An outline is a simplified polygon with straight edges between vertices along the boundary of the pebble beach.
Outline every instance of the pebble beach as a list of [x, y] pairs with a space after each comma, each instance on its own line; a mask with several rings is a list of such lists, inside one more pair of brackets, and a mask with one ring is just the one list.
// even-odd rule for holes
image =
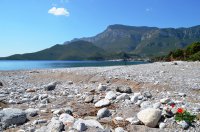
[[[200, 132], [200, 62], [193, 62], [175, 61], [173, 62], [159, 62], [144, 64], [124, 66], [96, 67], [63, 68], [55, 69], [32, 70], [10, 71], [0, 71], [0, 131], [11, 132], [79, 132], [83, 131], [88, 132], [131, 132], [135, 131], [142, 132], [173, 132], [177, 131]], [[176, 121], [175, 116], [178, 108], [186, 110], [192, 114], [196, 115], [196, 119], [191, 123], [183, 121]]]

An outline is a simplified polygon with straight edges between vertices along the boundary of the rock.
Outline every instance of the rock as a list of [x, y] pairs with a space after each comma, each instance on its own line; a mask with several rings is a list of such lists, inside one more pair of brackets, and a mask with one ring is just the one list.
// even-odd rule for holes
[[65, 113], [66, 113], [72, 116], [73, 110], [73, 108], [71, 107], [68, 107], [64, 108]]
[[47, 120], [45, 119], [41, 119], [33, 121], [32, 125], [33, 124], [34, 125], [45, 123], [47, 123]]
[[184, 93], [178, 93], [179, 96], [184, 97], [187, 95]]
[[141, 111], [137, 114], [137, 118], [147, 126], [150, 127], [156, 127], [157, 124], [161, 117], [161, 113], [162, 113], [160, 110], [152, 108], [149, 108], [145, 109]]
[[75, 120], [73, 116], [72, 116], [68, 114], [64, 113], [60, 115], [59, 120], [60, 121], [65, 125], [70, 126], [74, 123], [74, 119]]
[[141, 100], [145, 97], [143, 95], [139, 95], [138, 98], [138, 100]]
[[36, 92], [36, 89], [27, 89], [26, 92]]
[[111, 91], [109, 91], [108, 93], [107, 91], [105, 98], [111, 100], [112, 100], [116, 99], [116, 95], [117, 96], [115, 92]]
[[166, 123], [161, 122], [159, 125], [160, 130], [161, 129], [164, 129], [166, 127]]
[[40, 110], [32, 108], [29, 108], [25, 110], [26, 115], [29, 116], [33, 117], [37, 115], [39, 113], [36, 113]]
[[152, 96], [152, 94], [148, 91], [149, 92], [144, 92], [144, 97], [149, 98], [153, 97]]
[[132, 117], [130, 118], [128, 118], [125, 120], [129, 122], [133, 125], [139, 125], [140, 124], [140, 120], [138, 120], [135, 116], [134, 118]]
[[104, 108], [100, 109], [97, 113], [97, 118], [101, 118], [108, 117], [112, 115], [110, 111], [106, 108]]
[[128, 132], [126, 131], [121, 127], [117, 127], [116, 129], [115, 127], [115, 132]]
[[14, 108], [4, 108], [4, 109], [0, 111], [0, 117], [3, 129], [4, 128], [6, 128], [10, 126], [11, 125], [16, 124], [14, 125], [19, 125], [25, 123], [27, 119], [26, 114], [25, 112], [20, 109]]
[[140, 104], [141, 109], [144, 109], [152, 107], [151, 106], [151, 102], [149, 101], [145, 101]]
[[130, 97], [127, 95], [129, 94], [123, 93], [115, 98], [117, 99], [115, 100], [124, 100], [128, 99], [129, 101]]
[[129, 87], [117, 87], [116, 90], [117, 92], [124, 93], [132, 93], [132, 89]]
[[135, 104], [139, 106], [140, 106], [143, 101], [142, 100], [138, 100]]
[[115, 117], [113, 120], [113, 121], [116, 125], [119, 124], [123, 124], [124, 122], [124, 118], [120, 117]]
[[68, 84], [71, 85], [73, 84], [73, 81], [68, 81]]
[[161, 105], [161, 103], [159, 102], [155, 103], [153, 105], [154, 110], [155, 109], [159, 109]]
[[168, 104], [166, 103], [170, 102], [170, 99], [168, 98], [164, 98], [159, 101], [163, 104]]
[[94, 98], [94, 96], [92, 95], [90, 95], [86, 97], [84, 101], [85, 103], [89, 103], [93, 102]]
[[77, 124], [76, 129], [81, 132], [86, 130], [87, 128], [87, 127], [83, 122], [82, 124], [81, 122]]
[[107, 99], [103, 99], [101, 100], [96, 103], [95, 102], [95, 107], [104, 107], [110, 105], [110, 101]]
[[50, 120], [52, 121], [47, 125], [47, 130], [44, 131], [48, 132], [61, 132], [64, 127], [63, 123], [55, 118], [54, 117]]
[[90, 119], [91, 120], [84, 120], [80, 118], [76, 121], [75, 122], [73, 126], [73, 128], [77, 129], [77, 127], [79, 123], [83, 123], [88, 127], [96, 127], [94, 128], [98, 127], [97, 128], [105, 129], [103, 127], [98, 121]]
[[189, 128], [189, 124], [188, 123], [184, 121], [180, 121], [178, 124], [184, 129], [185, 129]]
[[52, 82], [54, 83], [49, 83], [49, 84], [44, 86], [44, 90], [47, 91], [49, 91], [54, 90], [57, 84], [57, 82]]
[[131, 97], [131, 102], [136, 103], [138, 100], [138, 96], [135, 96], [135, 95]]
[[0, 87], [3, 87], [3, 83], [1, 81], [0, 83]]
[[98, 87], [98, 90], [100, 91], [104, 91], [108, 88], [107, 87], [106, 85], [102, 85], [101, 82]]

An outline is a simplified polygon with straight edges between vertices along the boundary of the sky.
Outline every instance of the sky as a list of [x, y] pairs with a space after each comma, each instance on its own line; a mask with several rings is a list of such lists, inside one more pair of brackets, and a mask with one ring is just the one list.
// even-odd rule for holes
[[151, 26], [164, 28], [168, 27], [172, 27], [176, 28], [181, 27], [189, 27], [197, 25], [200, 25], [200, 12], [199, 8], [200, 2], [199, 0], [0, 0], [0, 57], [8, 56], [14, 54], [28, 53], [38, 51], [52, 46], [56, 44], [61, 44], [74, 38], [88, 37], [93, 36], [105, 30], [107, 26], [114, 24], [120, 24], [134, 26]]

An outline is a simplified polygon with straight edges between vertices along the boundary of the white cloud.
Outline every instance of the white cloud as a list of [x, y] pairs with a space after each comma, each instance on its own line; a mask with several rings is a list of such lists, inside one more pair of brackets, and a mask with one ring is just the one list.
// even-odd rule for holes
[[69, 16], [70, 14], [68, 10], [64, 8], [60, 8], [52, 7], [53, 8], [49, 9], [48, 13], [51, 14], [58, 16], [62, 16], [61, 15], [65, 16]]

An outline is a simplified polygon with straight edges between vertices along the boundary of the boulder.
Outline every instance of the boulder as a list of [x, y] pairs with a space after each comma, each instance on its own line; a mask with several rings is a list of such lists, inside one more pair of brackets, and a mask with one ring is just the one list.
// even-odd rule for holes
[[122, 87], [117, 87], [116, 90], [117, 92], [124, 93], [132, 93], [132, 89], [130, 87], [126, 87], [122, 86], [124, 87], [120, 86]]
[[160, 110], [152, 108], [148, 108], [143, 110], [142, 110], [137, 114], [137, 118], [147, 126], [150, 127], [156, 127], [158, 123], [158, 121], [159, 121], [161, 117], [161, 113], [162, 113]]
[[0, 111], [0, 117], [3, 129], [4, 128], [6, 128], [10, 126], [11, 125], [19, 125], [25, 123], [27, 119], [26, 114], [25, 112], [20, 109], [14, 108], [4, 108], [4, 109]]
[[104, 108], [100, 109], [97, 113], [97, 117], [100, 118], [108, 117], [112, 115], [110, 111], [106, 108]]
[[101, 100], [96, 103], [95, 102], [95, 107], [104, 107], [110, 105], [110, 101], [107, 99], [103, 99]]
[[117, 96], [115, 92], [111, 91], [109, 91], [108, 93], [107, 91], [105, 98], [110, 100], [114, 100], [116, 97]]

